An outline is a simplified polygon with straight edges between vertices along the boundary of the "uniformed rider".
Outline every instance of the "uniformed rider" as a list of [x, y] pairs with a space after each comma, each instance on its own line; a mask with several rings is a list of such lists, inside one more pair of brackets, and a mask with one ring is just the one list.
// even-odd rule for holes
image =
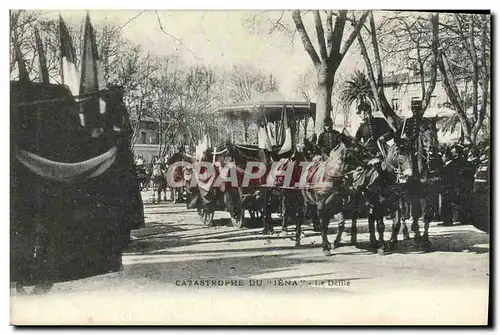
[[365, 102], [361, 102], [357, 108], [357, 114], [363, 118], [363, 122], [358, 129], [356, 135], [356, 139], [364, 144], [365, 147], [372, 156], [386, 155], [386, 143], [395, 137], [394, 131], [392, 129], [384, 118], [373, 116], [371, 106]]
[[318, 146], [322, 154], [329, 155], [332, 149], [336, 147], [340, 143], [341, 137], [341, 133], [333, 129], [333, 121], [331, 117], [327, 116], [324, 120], [324, 131], [319, 135], [318, 140]]

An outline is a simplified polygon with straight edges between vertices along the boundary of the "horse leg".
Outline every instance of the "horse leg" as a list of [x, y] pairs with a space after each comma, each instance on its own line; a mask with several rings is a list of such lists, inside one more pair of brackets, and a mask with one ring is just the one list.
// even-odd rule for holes
[[269, 195], [270, 189], [269, 191], [266, 187], [263, 192], [264, 193], [263, 208], [263, 213], [264, 227], [263, 234], [265, 235], [272, 234], [274, 231], [271, 220], [271, 216], [269, 212]]
[[[295, 243], [295, 247], [300, 247], [300, 242], [302, 231], [301, 227], [305, 216], [304, 210], [305, 206], [299, 206], [299, 203], [297, 203], [296, 227], [295, 236], [296, 240]], [[297, 195], [297, 200], [301, 201], [300, 200], [300, 195]]]
[[351, 231], [351, 237], [350, 244], [356, 246], [357, 242], [357, 218], [358, 214], [356, 213], [357, 212], [353, 213], [353, 216], [351, 220], [352, 224]]
[[377, 222], [378, 242], [378, 254], [380, 255], [384, 255], [385, 253], [386, 246], [385, 245], [384, 237], [385, 227], [383, 219], [383, 215], [379, 213], [378, 212], [376, 218]]
[[412, 221], [411, 230], [414, 232], [415, 236], [415, 240], [418, 244], [420, 242], [421, 238], [420, 232], [420, 228], [418, 223], [420, 215], [420, 208], [421, 204], [419, 199], [412, 199], [411, 204], [411, 211]]
[[423, 247], [427, 250], [430, 246], [429, 236], [428, 235], [430, 223], [436, 211], [436, 207], [435, 204], [433, 197], [425, 199], [424, 203], [425, 203], [423, 219], [424, 219], [424, 231], [422, 237]]
[[322, 242], [323, 252], [325, 256], [331, 256], [331, 251], [330, 253], [331, 247], [328, 239], [328, 235], [329, 217], [327, 213], [327, 210], [323, 207], [318, 206], [317, 212], [321, 223], [321, 228]]
[[321, 232], [321, 221], [317, 210], [313, 210], [313, 230], [317, 232]]
[[357, 196], [359, 195], [354, 195], [351, 202], [351, 234], [350, 245], [354, 245], [354, 247], [357, 243], [357, 219], [359, 216], [359, 211], [360, 203], [361, 199]]
[[158, 187], [157, 193], [158, 203], [161, 203], [161, 187]]
[[401, 214], [403, 210], [404, 205], [402, 197], [400, 197], [398, 202], [398, 206], [393, 214], [393, 221], [391, 238], [389, 242], [389, 248], [394, 250], [396, 246], [398, 241], [398, 236], [401, 226]]
[[339, 213], [340, 219], [340, 221], [338, 225], [338, 230], [337, 235], [333, 243], [333, 248], [337, 248], [340, 246], [341, 238], [342, 234], [345, 229], [345, 221], [344, 216], [342, 212]]
[[396, 247], [398, 242], [398, 236], [401, 226], [401, 209], [400, 211], [399, 207], [393, 215], [393, 222], [392, 229], [391, 238], [389, 242], [389, 249], [393, 251]]
[[411, 203], [403, 195], [400, 204], [400, 210], [401, 208], [400, 214], [400, 218], [403, 228], [402, 233], [403, 231], [403, 239], [406, 240], [410, 240], [409, 230], [406, 222], [410, 217], [411, 219]]
[[282, 232], [287, 232], [289, 210], [288, 206], [292, 204], [289, 198], [288, 192], [284, 189], [282, 196]]
[[403, 230], [402, 229], [403, 235], [403, 239], [406, 240], [410, 240], [409, 230], [406, 222], [407, 218], [408, 217], [404, 215], [403, 214], [401, 218], [402, 222]]
[[368, 215], [368, 223], [370, 239], [370, 246], [374, 248], [376, 247], [377, 241], [376, 243], [375, 228], [375, 218], [371, 208], [370, 211], [370, 213]]

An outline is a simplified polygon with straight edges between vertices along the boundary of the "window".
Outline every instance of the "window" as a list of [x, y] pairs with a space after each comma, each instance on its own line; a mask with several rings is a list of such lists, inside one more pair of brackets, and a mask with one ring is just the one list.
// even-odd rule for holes
[[147, 133], [144, 131], [142, 131], [141, 134], [141, 144], [146, 144], [147, 142]]
[[155, 144], [160, 144], [160, 132], [156, 132], [156, 135]]

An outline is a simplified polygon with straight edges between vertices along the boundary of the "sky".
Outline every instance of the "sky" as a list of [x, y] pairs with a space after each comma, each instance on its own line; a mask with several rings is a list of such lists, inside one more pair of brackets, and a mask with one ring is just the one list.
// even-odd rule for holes
[[[303, 47], [298, 34], [293, 38], [281, 32], [267, 34], [270, 27], [266, 22], [269, 17], [278, 18], [280, 12], [270, 13], [231, 10], [225, 11], [158, 11], [163, 27], [172, 37], [161, 31], [157, 16], [153, 10], [144, 12], [135, 10], [117, 10], [113, 11], [98, 10], [89, 12], [93, 24], [97, 25], [105, 20], [113, 22], [120, 26], [127, 24], [122, 30], [125, 37], [142, 46], [144, 50], [159, 55], [177, 54], [183, 62], [190, 64], [202, 64], [228, 68], [233, 64], [249, 64], [270, 72], [277, 78], [280, 85], [280, 91], [285, 99], [297, 99], [301, 98], [294, 92], [298, 77], [312, 67], [312, 62]], [[74, 11], [44, 11], [44, 16], [56, 19], [60, 13], [67, 22], [78, 24], [83, 21], [87, 11], [72, 10]], [[356, 68], [362, 69], [364, 65], [356, 51], [351, 51], [345, 58], [340, 71], [352, 72]], [[292, 26], [291, 12], [286, 10], [281, 21], [286, 25]], [[308, 24], [309, 20], [305, 18], [304, 22], [311, 32], [309, 37], [316, 43], [315, 31]], [[256, 14], [261, 23], [254, 26], [255, 30], [247, 24]]]

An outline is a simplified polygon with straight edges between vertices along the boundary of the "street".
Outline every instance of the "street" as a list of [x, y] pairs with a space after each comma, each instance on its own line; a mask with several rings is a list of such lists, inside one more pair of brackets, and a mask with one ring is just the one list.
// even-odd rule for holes
[[[345, 245], [333, 250], [331, 257], [324, 256], [320, 245], [321, 237], [306, 224], [301, 248], [294, 248], [293, 232], [282, 234], [278, 220], [275, 227], [277, 233], [268, 237], [261, 234], [261, 228], [239, 230], [232, 227], [227, 213], [216, 212], [214, 228], [203, 226], [195, 210], [185, 210], [185, 204], [169, 204], [145, 205], [146, 228], [132, 232], [133, 242], [123, 257], [124, 271], [55, 285], [46, 296], [18, 296], [11, 287], [11, 321], [16, 323], [57, 324], [79, 323], [96, 324], [339, 324], [485, 324], [487, 320], [489, 273], [489, 236], [471, 226], [442, 227], [433, 222], [430, 229], [431, 250], [425, 253], [417, 249], [414, 241], [400, 241], [397, 251], [381, 257], [368, 248], [368, 232], [366, 219], [359, 222], [358, 247]], [[331, 221], [329, 238], [332, 243], [337, 223]], [[350, 234], [343, 234], [343, 243], [349, 243]], [[386, 240], [390, 233], [390, 222], [386, 226]]]

